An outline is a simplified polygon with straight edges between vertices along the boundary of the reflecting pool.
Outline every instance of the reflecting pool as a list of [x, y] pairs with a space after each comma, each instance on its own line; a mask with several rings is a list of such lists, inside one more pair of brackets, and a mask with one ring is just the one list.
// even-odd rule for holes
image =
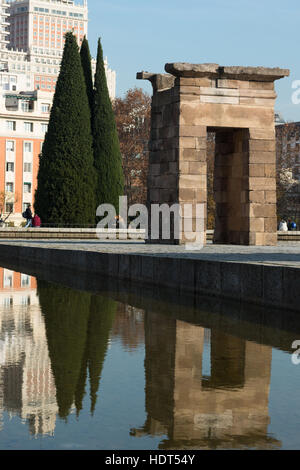
[[177, 297], [171, 292], [160, 293], [139, 287], [135, 289], [112, 282], [107, 286], [104, 281], [85, 279], [82, 283], [50, 278], [17, 272], [7, 268], [0, 268], [0, 449], [265, 449], [299, 449], [300, 408], [298, 404], [300, 387], [300, 366], [293, 363], [292, 341], [300, 339], [300, 318], [288, 312], [273, 311], [226, 301]]

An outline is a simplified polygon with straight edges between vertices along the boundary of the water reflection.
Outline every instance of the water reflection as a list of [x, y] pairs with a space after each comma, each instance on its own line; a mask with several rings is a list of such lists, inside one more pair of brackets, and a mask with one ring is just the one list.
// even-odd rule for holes
[[[239, 447], [260, 448], [280, 447], [280, 442], [268, 436], [268, 427], [270, 420], [268, 407], [272, 353], [271, 347], [258, 344], [228, 335], [216, 330], [209, 331], [204, 328], [170, 318], [151, 313], [146, 315], [145, 326], [146, 356], [145, 360], [146, 376], [146, 400], [147, 420], [142, 429], [132, 429], [132, 434], [138, 437], [145, 435], [167, 435], [160, 445], [161, 449], [212, 448], [235, 448]], [[207, 356], [204, 364], [205, 352]]]
[[42, 434], [47, 435], [53, 435], [55, 428], [57, 410], [56, 395], [56, 389], [52, 372], [47, 343], [45, 324], [39, 306], [39, 300], [37, 295], [35, 278], [0, 268], [0, 303], [1, 307], [0, 320], [0, 431], [2, 427], [1, 423], [4, 409], [11, 416], [18, 415], [28, 423], [30, 435]]
[[[224, 321], [224, 316], [186, 306], [175, 309], [172, 304], [132, 298], [126, 302], [116, 296], [76, 290], [5, 269], [0, 269], [0, 437], [4, 430], [4, 415], [17, 416], [28, 425], [30, 436], [54, 436], [60, 419], [66, 421], [69, 428], [82, 426], [80, 420], [69, 422], [68, 415], [91, 416], [91, 436], [103, 431], [101, 416], [98, 420], [92, 417], [100, 409], [99, 404], [105, 374], [104, 369], [110, 346], [124, 354], [128, 353], [142, 364], [141, 355], [145, 348], [145, 390], [141, 387], [136, 393], [145, 398], [145, 420], [142, 412], [140, 422], [135, 426], [129, 418], [126, 422], [124, 442], [134, 441], [139, 449], [138, 442], [145, 437], [158, 441], [161, 449], [250, 448], [279, 448], [282, 443], [268, 432], [270, 421], [269, 403], [272, 362], [272, 346], [277, 344], [284, 349], [290, 344], [290, 334], [259, 325], [259, 337], [269, 340], [248, 340], [257, 334], [255, 323], [247, 329], [234, 318], [230, 329]], [[110, 361], [108, 393], [119, 387], [116, 363]], [[105, 394], [103, 406], [109, 417], [107, 426], [114, 427], [114, 410]], [[86, 435], [85, 447], [90, 449]]]

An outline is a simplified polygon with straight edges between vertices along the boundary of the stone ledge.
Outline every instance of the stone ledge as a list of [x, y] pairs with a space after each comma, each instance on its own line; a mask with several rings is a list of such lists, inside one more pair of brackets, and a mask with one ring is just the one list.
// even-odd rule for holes
[[163, 255], [146, 253], [107, 253], [90, 250], [80, 250], [72, 248], [55, 248], [2, 244], [0, 246], [0, 262], [19, 263], [20, 267], [24, 264], [25, 273], [28, 263], [47, 270], [51, 267], [76, 270], [79, 275], [86, 273], [97, 275], [107, 276], [124, 281], [137, 282], [158, 287], [168, 287], [182, 293], [189, 292], [193, 294], [209, 294], [216, 297], [234, 299], [259, 305], [263, 305], [300, 312], [300, 292], [298, 288], [300, 279], [300, 269], [283, 265], [275, 265], [259, 264], [248, 261], [234, 261], [196, 259]]
[[164, 66], [166, 72], [177, 77], [192, 77], [190, 78], [204, 77], [224, 79], [230, 79], [246, 81], [254, 81], [271, 82], [289, 76], [290, 72], [288, 69], [259, 67], [227, 66], [220, 66], [219, 64], [211, 63], [196, 64], [186, 63], [168, 63]]

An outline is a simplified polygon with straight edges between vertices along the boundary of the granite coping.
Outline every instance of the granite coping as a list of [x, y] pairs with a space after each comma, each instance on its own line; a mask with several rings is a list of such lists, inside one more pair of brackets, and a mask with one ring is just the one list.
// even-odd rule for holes
[[221, 78], [225, 78], [241, 80], [264, 81], [268, 81], [270, 82], [289, 76], [290, 72], [288, 69], [260, 67], [234, 66], [220, 66], [219, 64], [213, 63], [194, 64], [177, 62], [178, 63], [168, 63], [164, 66], [166, 72], [177, 77], [198, 77]]
[[41, 240], [32, 240], [16, 239], [10, 240], [0, 239], [0, 246], [15, 247], [42, 248], [46, 250], [51, 249], [67, 250], [73, 253], [80, 251], [109, 254], [145, 256], [159, 258], [187, 259], [207, 261], [213, 261], [246, 264], [254, 264], [261, 265], [300, 268], [300, 242], [279, 242], [277, 246], [252, 246], [230, 245], [220, 245], [209, 243], [201, 250], [195, 251], [187, 251], [184, 246], [166, 245], [151, 245], [147, 244], [143, 241], [133, 240], [78, 240], [66, 239], [60, 240], [47, 239]]

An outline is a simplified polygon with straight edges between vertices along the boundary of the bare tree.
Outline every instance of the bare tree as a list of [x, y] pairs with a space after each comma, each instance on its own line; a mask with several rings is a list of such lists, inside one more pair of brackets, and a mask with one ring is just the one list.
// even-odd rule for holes
[[[4, 223], [10, 218], [14, 211], [14, 204], [16, 204], [17, 203], [19, 199], [19, 195], [17, 193], [13, 193], [8, 191], [0, 191], [0, 218], [3, 224]], [[10, 207], [9, 211], [6, 211], [7, 205], [8, 203]]]
[[278, 216], [281, 218], [289, 218], [299, 220], [300, 216], [300, 130], [300, 123], [287, 123], [287, 124], [276, 126], [276, 141], [277, 163], [277, 172], [276, 176], [277, 182], [277, 204]]
[[148, 152], [148, 145], [150, 133], [151, 97], [141, 89], [135, 88], [129, 90], [124, 98], [117, 98], [114, 102], [114, 109], [121, 150], [124, 175], [125, 177], [125, 193], [128, 197], [128, 201], [130, 205], [136, 203], [145, 203], [147, 195]]

